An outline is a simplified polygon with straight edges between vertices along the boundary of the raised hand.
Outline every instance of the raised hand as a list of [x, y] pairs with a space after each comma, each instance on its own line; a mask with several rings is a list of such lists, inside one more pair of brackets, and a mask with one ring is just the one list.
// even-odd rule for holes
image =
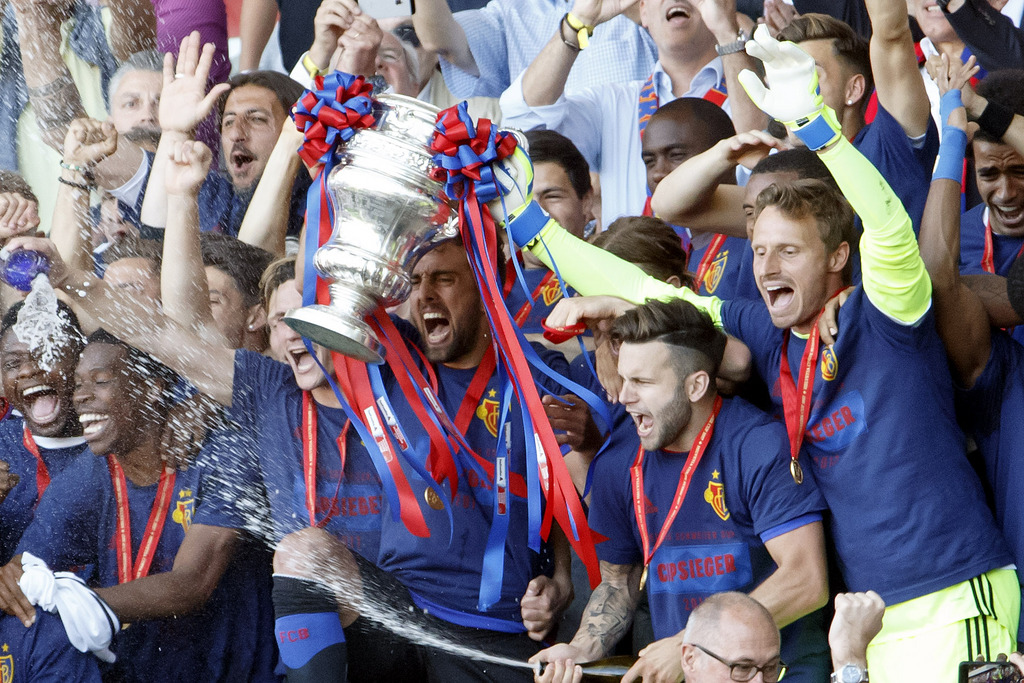
[[[8, 192], [0, 192], [0, 243], [14, 236], [33, 232], [39, 226], [38, 205], [36, 201], [25, 197], [18, 192], [12, 191]], [[2, 490], [2, 482], [0, 482], [0, 490]], [[0, 502], [4, 496], [0, 494]]]
[[975, 93], [971, 84], [971, 80], [980, 70], [975, 56], [971, 55], [966, 63], [957, 58], [951, 60], [946, 54], [931, 56], [926, 63], [926, 69], [931, 77], [935, 81], [941, 96], [951, 90], [960, 90], [962, 102], [968, 111], [983, 110], [984, 106], [977, 107], [979, 98]]
[[726, 42], [735, 40], [738, 33], [739, 25], [737, 19], [736, 0], [690, 0], [698, 11], [707, 28], [713, 33], [720, 42]]
[[175, 132], [191, 136], [197, 125], [208, 116], [219, 97], [230, 89], [230, 85], [225, 83], [214, 85], [207, 94], [206, 88], [215, 48], [211, 42], [200, 47], [200, 35], [198, 31], [194, 31], [182, 40], [177, 60], [169, 52], [164, 58], [164, 80], [159, 113], [161, 129], [166, 132]]
[[596, 26], [618, 16], [638, 3], [639, 0], [575, 0], [571, 13], [581, 20], [585, 25]]
[[802, 139], [809, 148], [817, 151], [841, 137], [841, 128], [834, 111], [825, 106], [819, 91], [817, 68], [813, 58], [790, 41], [780, 42], [771, 36], [766, 26], [760, 25], [746, 47], [747, 53], [763, 62], [769, 88], [765, 86], [754, 72], [746, 69], [739, 74], [739, 80], [751, 99], [761, 110], [785, 124]]
[[716, 144], [716, 149], [724, 159], [733, 164], [739, 164], [750, 170], [760, 161], [769, 155], [772, 149], [778, 150], [787, 149], [789, 145], [764, 131], [753, 130], [748, 132], [740, 133], [730, 138], [723, 140]]
[[872, 590], [865, 593], [848, 593], [836, 595], [835, 604], [835, 614], [830, 629], [828, 638], [834, 663], [841, 664], [864, 661], [868, 644], [881, 631], [885, 604], [879, 595]]
[[326, 70], [336, 49], [340, 46], [339, 41], [342, 35], [352, 27], [354, 20], [363, 13], [355, 0], [324, 0], [318, 9], [314, 19], [314, 40], [308, 52], [309, 57], [316, 66], [322, 70]]
[[118, 135], [112, 123], [99, 121], [87, 118], [75, 119], [71, 124], [65, 137], [63, 160], [66, 164], [90, 169], [102, 160], [116, 152], [118, 141]]
[[795, 19], [800, 16], [794, 6], [781, 0], [764, 0], [763, 9], [764, 24], [768, 27], [769, 31], [774, 38]]
[[197, 141], [179, 141], [174, 144], [173, 154], [170, 158], [166, 171], [166, 190], [168, 195], [178, 195], [197, 196], [200, 188], [207, 176], [212, 159], [212, 154], [210, 150], [204, 143]]
[[354, 16], [350, 26], [339, 38], [338, 45], [343, 49], [337, 65], [339, 70], [368, 77], [373, 75], [376, 71], [376, 63], [377, 53], [383, 38], [383, 32], [376, 20], [364, 13]]

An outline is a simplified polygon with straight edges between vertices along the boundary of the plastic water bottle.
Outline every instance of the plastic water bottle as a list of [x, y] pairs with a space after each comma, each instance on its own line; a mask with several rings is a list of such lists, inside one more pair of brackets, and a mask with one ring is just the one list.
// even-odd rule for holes
[[49, 273], [51, 265], [49, 259], [42, 252], [30, 250], [17, 250], [9, 253], [5, 249], [0, 251], [0, 259], [3, 259], [0, 268], [0, 279], [12, 287], [26, 293], [31, 290], [33, 280], [40, 273]]

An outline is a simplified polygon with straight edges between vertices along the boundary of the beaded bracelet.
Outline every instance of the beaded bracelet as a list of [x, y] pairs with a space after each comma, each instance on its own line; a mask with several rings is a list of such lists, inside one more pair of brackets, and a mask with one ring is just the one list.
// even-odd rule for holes
[[58, 182], [81, 190], [87, 191], [91, 190], [91, 186], [87, 184], [83, 183], [77, 183], [66, 179], [58, 175]]

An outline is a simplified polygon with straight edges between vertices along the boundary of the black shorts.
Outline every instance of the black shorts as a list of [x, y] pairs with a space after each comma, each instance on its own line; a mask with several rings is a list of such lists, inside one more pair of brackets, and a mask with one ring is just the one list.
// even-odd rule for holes
[[449, 642], [475, 650], [524, 662], [543, 647], [524, 633], [513, 634], [456, 625], [433, 616], [415, 605], [407, 589], [393, 576], [353, 553], [359, 566], [364, 593], [391, 622], [399, 625], [397, 634], [364, 613], [345, 630], [347, 646], [349, 679], [350, 683], [376, 683], [380, 681], [391, 681], [399, 683], [459, 683], [466, 681], [509, 683], [529, 683], [533, 679], [532, 670], [498, 665], [448, 653], [442, 649], [417, 642], [416, 631], [421, 630]]

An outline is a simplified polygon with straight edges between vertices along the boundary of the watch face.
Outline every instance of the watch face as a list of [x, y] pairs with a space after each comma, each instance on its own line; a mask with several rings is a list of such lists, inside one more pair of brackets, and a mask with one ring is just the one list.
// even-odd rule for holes
[[840, 671], [839, 683], [860, 683], [866, 680], [863, 670], [859, 667], [855, 665], [845, 665]]

